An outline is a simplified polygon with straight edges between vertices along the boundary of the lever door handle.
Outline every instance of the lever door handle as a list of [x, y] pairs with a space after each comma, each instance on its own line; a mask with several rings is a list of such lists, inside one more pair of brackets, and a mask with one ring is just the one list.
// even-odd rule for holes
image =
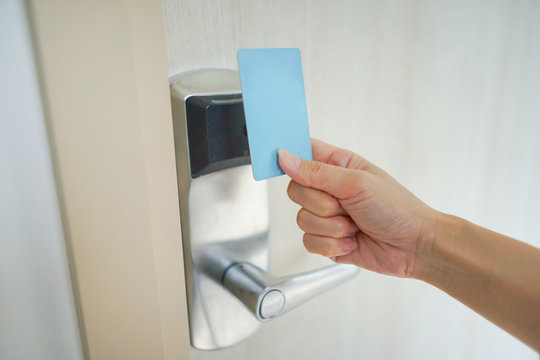
[[349, 265], [335, 265], [312, 271], [295, 275], [276, 278], [254, 265], [247, 263], [237, 263], [230, 266], [223, 275], [223, 286], [239, 299], [259, 321], [268, 321], [284, 314], [315, 297], [341, 284], [354, 277], [360, 271], [357, 267]]
[[269, 214], [268, 183], [255, 181], [249, 159], [241, 88], [237, 71], [218, 69], [197, 70], [175, 76], [171, 85], [171, 98], [182, 239], [191, 346], [201, 350], [215, 350], [229, 347], [248, 338], [261, 326], [261, 322], [276, 318], [317, 295], [353, 277], [359, 269], [340, 265], [290, 277], [275, 278], [268, 274], [270, 218]]

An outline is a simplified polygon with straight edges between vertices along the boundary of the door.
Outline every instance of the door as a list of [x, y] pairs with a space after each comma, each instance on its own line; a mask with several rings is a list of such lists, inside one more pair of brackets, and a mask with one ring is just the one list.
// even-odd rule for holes
[[[236, 52], [239, 48], [262, 47], [299, 47], [302, 54], [310, 124], [312, 136], [356, 151], [387, 170], [430, 205], [442, 211], [448, 211], [538, 245], [540, 231], [534, 219], [540, 213], [538, 192], [532, 184], [540, 182], [540, 142], [533, 140], [539, 135], [540, 87], [538, 64], [540, 60], [540, 8], [536, 2], [494, 2], [336, 1], [201, 1], [163, 0], [169, 76], [201, 68], [236, 68]], [[354, 280], [283, 317], [264, 325], [251, 339], [228, 350], [213, 352], [192, 351], [193, 359], [418, 359], [441, 358], [479, 359], [536, 358], [534, 352], [438, 290], [416, 281], [385, 277], [364, 271]], [[286, 197], [287, 176], [269, 180], [271, 219], [271, 270], [280, 275], [316, 268], [328, 264], [328, 260], [307, 253], [302, 246], [302, 234], [294, 222], [298, 208]], [[514, 189], [511, 197], [500, 192], [509, 186]]]
[[[235, 53], [239, 47], [299, 47], [302, 53], [312, 136], [354, 150], [384, 168], [430, 205], [539, 246], [540, 180], [540, 67], [540, 7], [536, 1], [419, 2], [413, 1], [211, 1], [163, 0], [89, 1], [29, 1], [50, 137], [66, 237], [72, 256], [74, 287], [84, 350], [90, 359], [329, 359], [423, 359], [427, 358], [494, 359], [536, 359], [534, 352], [436, 289], [419, 282], [390, 278], [363, 271], [355, 280], [262, 327], [250, 340], [226, 350], [207, 353], [190, 349], [189, 344], [170, 107], [167, 77], [186, 71], [209, 67], [236, 68]], [[270, 180], [271, 246], [271, 270], [278, 276], [327, 265], [327, 260], [306, 253], [301, 244], [301, 233], [295, 225], [296, 207], [285, 197], [286, 177]]]

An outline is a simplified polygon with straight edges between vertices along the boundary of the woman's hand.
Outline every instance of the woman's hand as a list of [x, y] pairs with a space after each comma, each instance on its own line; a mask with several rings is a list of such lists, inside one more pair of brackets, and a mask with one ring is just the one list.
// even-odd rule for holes
[[351, 263], [376, 272], [403, 277], [415, 277], [439, 288], [515, 336], [536, 350], [540, 352], [540, 282], [537, 277], [540, 272], [540, 250], [527, 244], [480, 227], [457, 217], [437, 212], [422, 202], [386, 173], [364, 159], [348, 151], [314, 140], [312, 144], [314, 161], [305, 161], [285, 151], [280, 151], [279, 161], [282, 168], [292, 179], [288, 191], [290, 198], [303, 207], [298, 214], [298, 224], [305, 232], [304, 243], [308, 251], [330, 257], [338, 263]]
[[376, 272], [403, 277], [414, 277], [424, 270], [419, 253], [430, 249], [433, 240], [436, 212], [421, 201], [385, 172], [361, 157], [349, 151], [337, 148], [320, 141], [313, 139], [312, 144], [314, 161], [303, 160], [284, 150], [280, 150], [279, 162], [281, 167], [292, 179], [288, 188], [288, 196], [303, 208], [298, 213], [297, 221], [300, 228], [305, 231], [304, 244], [308, 251], [329, 257], [338, 263], [350, 263]]

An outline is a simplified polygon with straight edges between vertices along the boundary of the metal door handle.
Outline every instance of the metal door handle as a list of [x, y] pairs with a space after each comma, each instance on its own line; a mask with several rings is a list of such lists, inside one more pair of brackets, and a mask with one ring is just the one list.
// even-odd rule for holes
[[258, 267], [248, 263], [238, 263], [229, 267], [223, 275], [223, 285], [247, 307], [259, 321], [268, 321], [284, 314], [315, 297], [353, 278], [360, 271], [357, 267], [349, 265], [334, 265], [313, 271], [290, 276], [275, 278]]
[[262, 322], [278, 317], [319, 294], [351, 278], [358, 272], [357, 268], [340, 265], [294, 276], [275, 278], [268, 274], [270, 222], [267, 183], [254, 181], [250, 160], [239, 76], [236, 71], [209, 69], [181, 74], [172, 79], [171, 92], [181, 226], [189, 320], [190, 340], [193, 347], [204, 350], [215, 350], [229, 347], [246, 339], [258, 329]]

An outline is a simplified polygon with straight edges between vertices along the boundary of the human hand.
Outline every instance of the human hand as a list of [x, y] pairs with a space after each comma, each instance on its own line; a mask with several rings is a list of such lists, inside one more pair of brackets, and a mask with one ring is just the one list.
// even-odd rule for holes
[[303, 160], [285, 150], [280, 150], [279, 161], [281, 167], [292, 179], [287, 190], [290, 199], [302, 207], [297, 216], [297, 223], [304, 232], [304, 245], [308, 251], [329, 257], [336, 262], [353, 264], [375, 272], [403, 277], [415, 277], [422, 272], [422, 253], [430, 248], [434, 237], [436, 212], [417, 198], [388, 174], [361, 157], [349, 151], [335, 147], [318, 140], [312, 139], [312, 145], [314, 161]]

